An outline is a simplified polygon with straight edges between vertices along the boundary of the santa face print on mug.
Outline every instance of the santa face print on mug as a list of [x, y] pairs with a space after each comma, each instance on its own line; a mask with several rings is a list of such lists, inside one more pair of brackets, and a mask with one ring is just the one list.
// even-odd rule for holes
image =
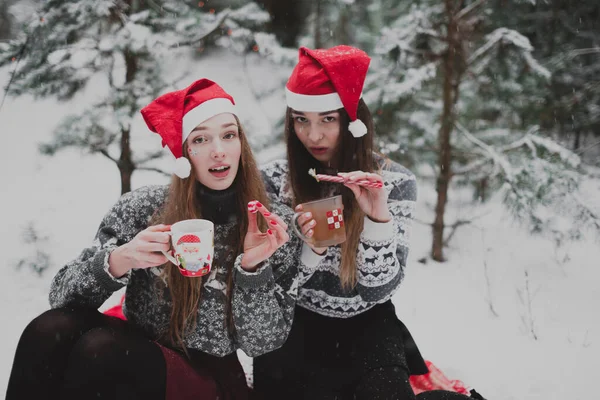
[[182, 275], [189, 277], [199, 277], [209, 274], [211, 270], [214, 254], [214, 226], [211, 221], [199, 219], [194, 219], [177, 222], [171, 226], [172, 248], [167, 252], [163, 252], [168, 259], [179, 268]]

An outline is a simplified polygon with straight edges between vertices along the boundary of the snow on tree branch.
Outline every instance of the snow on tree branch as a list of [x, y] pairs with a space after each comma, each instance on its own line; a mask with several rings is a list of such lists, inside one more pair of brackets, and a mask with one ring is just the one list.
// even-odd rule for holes
[[531, 54], [534, 49], [529, 40], [518, 32], [514, 30], [506, 28], [498, 28], [488, 35], [486, 35], [486, 42], [473, 52], [467, 61], [467, 64], [471, 65], [483, 58], [485, 64], [488, 59], [483, 57], [494, 49], [501, 45], [505, 45], [509, 44], [515, 47], [524, 58], [525, 61], [535, 73], [549, 80], [551, 74], [548, 70], [537, 62]]

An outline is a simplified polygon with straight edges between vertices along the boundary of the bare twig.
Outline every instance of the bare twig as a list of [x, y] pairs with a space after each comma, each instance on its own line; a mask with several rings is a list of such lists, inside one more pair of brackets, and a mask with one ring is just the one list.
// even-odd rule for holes
[[140, 171], [144, 170], [145, 171], [150, 171], [159, 173], [165, 176], [171, 176], [171, 174], [164, 171], [158, 168], [152, 167], [136, 167], [136, 170]]
[[134, 164], [137, 166], [138, 165], [142, 166], [141, 165], [153, 160], [161, 158], [163, 156], [164, 152], [163, 150], [158, 150], [144, 156], [144, 157], [138, 160], [134, 160]]
[[110, 155], [106, 149], [97, 150], [97, 152], [98, 152], [107, 158], [114, 162], [118, 164], [118, 160], [117, 160]]
[[535, 325], [535, 320], [533, 315], [532, 306], [533, 298], [535, 297], [535, 293], [532, 293], [530, 286], [530, 282], [529, 273], [526, 267], [524, 270], [524, 289], [517, 289], [517, 293], [520, 300], [524, 308], [524, 314], [520, 317], [523, 323], [525, 328], [532, 336], [534, 340], [538, 340], [538, 336], [536, 332]]
[[456, 232], [459, 227], [461, 226], [470, 224], [473, 221], [469, 220], [459, 220], [450, 225], [448, 224], [444, 224], [444, 228], [450, 228], [451, 230], [447, 237], [444, 239], [443, 244], [447, 248], [448, 244]]
[[486, 255], [488, 250], [485, 243], [485, 232], [482, 228], [481, 232], [481, 236], [483, 249], [483, 258], [484, 274], [486, 285], [486, 300], [488, 304], [490, 311], [494, 317], [499, 317], [499, 316], [494, 307], [491, 291], [491, 284], [489, 274], [488, 263], [487, 265]]

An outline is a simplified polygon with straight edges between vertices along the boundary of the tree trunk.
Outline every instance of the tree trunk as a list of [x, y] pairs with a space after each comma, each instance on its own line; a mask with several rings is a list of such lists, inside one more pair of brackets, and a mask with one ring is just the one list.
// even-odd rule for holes
[[8, 11], [9, 5], [10, 5], [8, 0], [0, 0], [0, 40], [6, 40], [12, 38], [12, 18]]
[[321, 24], [321, 1], [323, 0], [316, 0], [315, 3], [314, 34], [314, 47], [316, 48], [320, 48], [322, 47]]
[[[118, 162], [118, 166], [121, 178], [121, 194], [131, 191], [131, 177], [135, 169], [135, 165], [133, 162], [132, 151], [130, 143], [130, 127], [122, 129], [120, 144], [121, 153]], [[124, 53], [124, 57], [126, 66], [126, 85], [131, 83], [135, 78], [138, 68], [138, 60], [135, 54], [126, 49]], [[133, 114], [136, 110], [132, 110]]]
[[270, 14], [271, 18], [269, 25], [270, 31], [275, 35], [283, 47], [297, 47], [297, 37], [301, 32], [305, 21], [311, 10], [310, 3], [303, 0], [258, 0], [257, 2], [263, 5], [266, 10]]
[[131, 177], [135, 168], [135, 166], [132, 160], [132, 153], [130, 143], [130, 130], [128, 129], [122, 131], [121, 140], [121, 154], [118, 163], [118, 167], [120, 172], [121, 178], [121, 194], [131, 191]]
[[581, 129], [576, 129], [575, 134], [573, 146], [573, 151], [576, 152], [580, 149], [581, 145]]
[[431, 255], [432, 259], [441, 262], [446, 260], [443, 255], [444, 239], [444, 219], [445, 209], [448, 197], [448, 190], [451, 178], [451, 147], [450, 140], [455, 121], [454, 108], [457, 97], [454, 93], [458, 86], [455, 81], [455, 59], [458, 46], [456, 42], [457, 28], [453, 9], [451, 5], [452, 0], [446, 0], [447, 28], [447, 39], [448, 47], [443, 59], [443, 112], [441, 118], [441, 126], [439, 131], [438, 140], [439, 151], [438, 156], [438, 164], [439, 170], [436, 184], [437, 198], [435, 210], [435, 219], [432, 228], [433, 238]]

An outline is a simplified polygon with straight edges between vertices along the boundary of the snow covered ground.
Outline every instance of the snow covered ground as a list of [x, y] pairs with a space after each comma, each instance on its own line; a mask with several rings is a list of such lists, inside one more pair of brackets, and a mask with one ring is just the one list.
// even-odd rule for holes
[[[416, 222], [405, 281], [393, 299], [400, 317], [411, 330], [425, 358], [432, 360], [451, 378], [462, 380], [491, 400], [532, 399], [589, 399], [600, 367], [600, 318], [597, 311], [600, 307], [600, 247], [597, 242], [585, 241], [559, 249], [550, 241], [530, 236], [510, 220], [496, 200], [474, 207], [464, 193], [453, 192], [448, 219], [480, 216], [474, 223], [460, 228], [446, 252], [447, 263], [417, 262], [428, 254], [431, 241], [430, 227]], [[53, 100], [36, 101], [26, 96], [16, 99], [8, 98], [0, 113], [0, 131], [4, 140], [0, 150], [0, 185], [3, 194], [0, 212], [0, 251], [4, 255], [3, 278], [0, 282], [0, 301], [3, 305], [0, 351], [0, 393], [4, 393], [18, 339], [27, 322], [48, 308], [47, 293], [50, 280], [59, 267], [89, 244], [103, 215], [118, 198], [120, 190], [118, 171], [110, 161], [73, 150], [64, 151], [51, 158], [41, 156], [37, 150], [38, 143], [48, 140], [53, 127], [68, 113], [80, 110], [101, 91], [102, 81], [94, 81], [85, 93], [68, 103], [58, 103]], [[221, 52], [216, 56], [188, 65], [193, 71], [182, 85], [201, 77], [213, 78], [232, 93], [243, 110], [242, 120], [254, 143], [261, 143], [271, 135], [270, 129], [282, 112], [283, 89], [259, 103], [253, 95], [279, 82], [278, 77], [286, 73], [261, 64], [245, 69], [237, 57]], [[14, 266], [19, 260], [33, 253], [36, 249], [23, 241], [22, 230], [31, 223], [39, 233], [49, 238], [41, 247], [51, 255], [52, 267], [40, 277], [26, 269], [17, 270]], [[421, 181], [419, 188], [419, 221], [432, 221], [430, 205], [436, 199], [433, 185]], [[158, 138], [146, 131], [140, 117], [134, 127], [134, 152], [137, 143], [144, 142], [144, 146], [159, 146]], [[154, 173], [137, 172], [133, 177], [134, 188], [150, 183], [166, 182], [166, 178]], [[600, 180], [586, 183], [587, 196], [593, 205], [600, 206]], [[265, 161], [282, 153], [280, 144], [273, 150], [256, 152]], [[8, 69], [1, 69], [0, 76], [2, 87], [8, 80]], [[247, 84], [248, 75], [252, 77], [252, 85]]]

